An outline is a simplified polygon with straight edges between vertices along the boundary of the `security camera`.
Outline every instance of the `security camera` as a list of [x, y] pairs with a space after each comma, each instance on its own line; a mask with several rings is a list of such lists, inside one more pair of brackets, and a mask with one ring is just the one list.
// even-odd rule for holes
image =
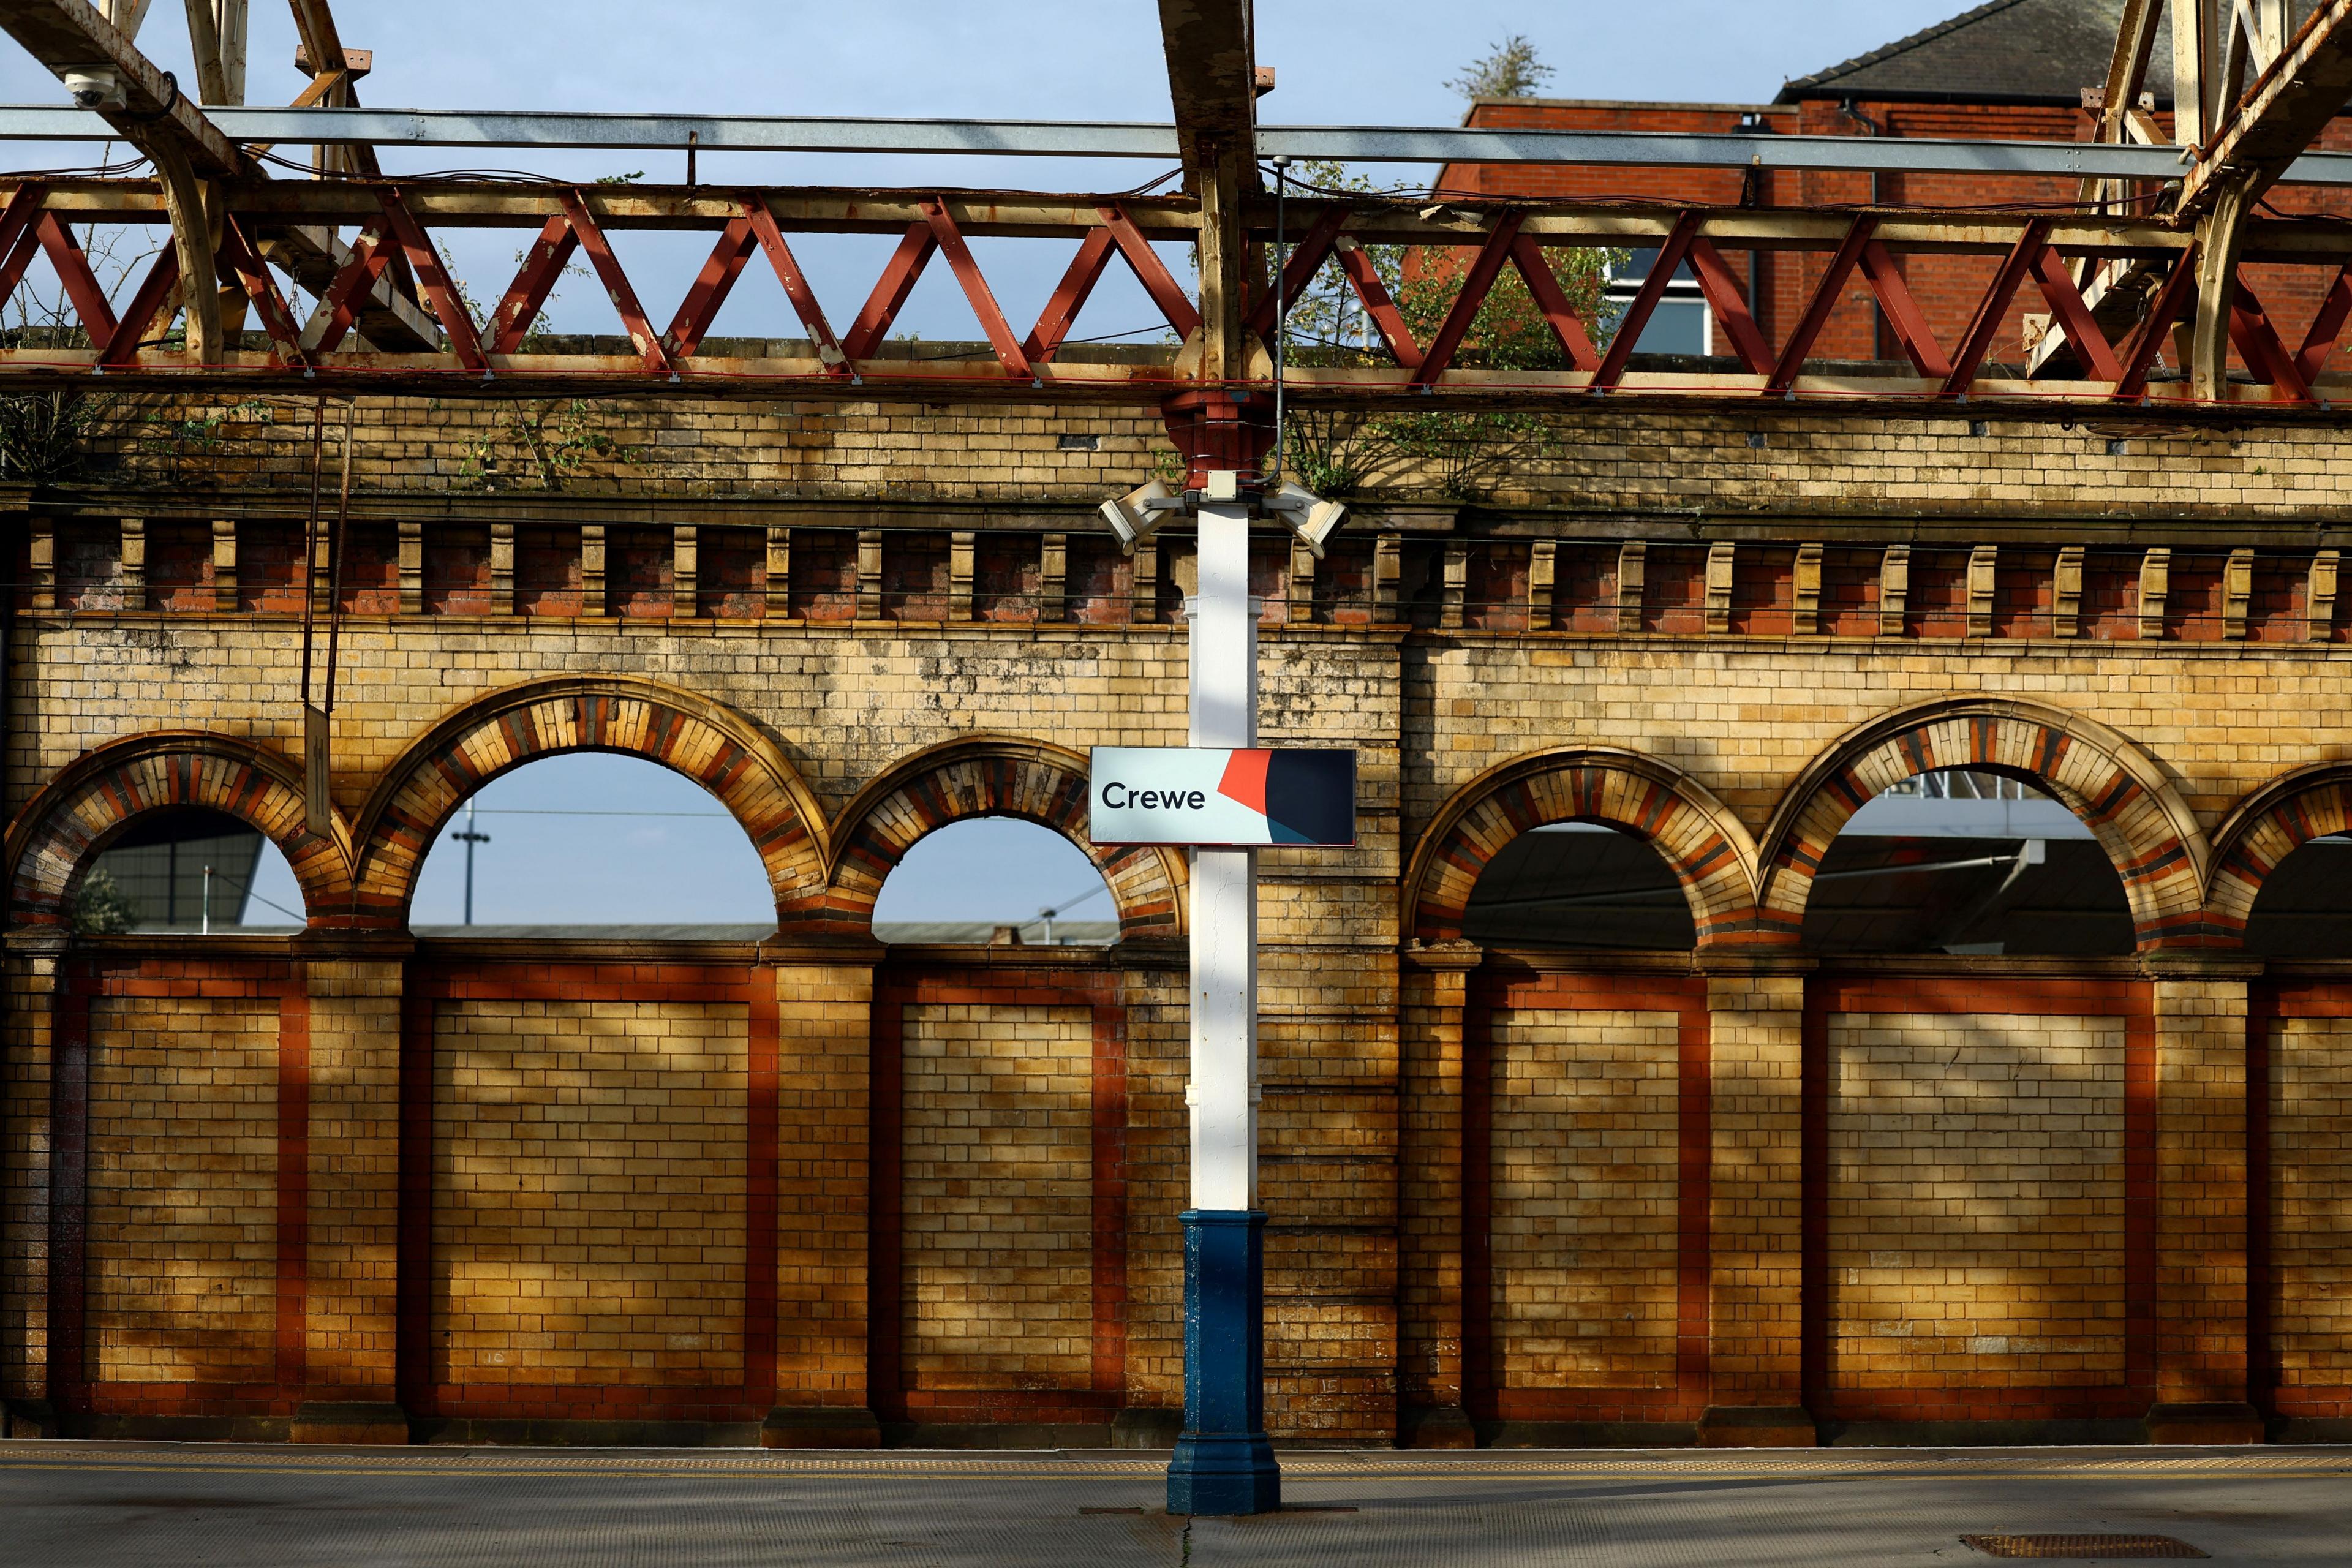
[[1097, 509], [1118, 541], [1123, 553], [1131, 555], [1137, 543], [1155, 531], [1167, 514], [1181, 510], [1184, 503], [1161, 480], [1155, 479], [1121, 497], [1103, 503]]
[[87, 110], [122, 110], [127, 108], [127, 98], [117, 71], [111, 68], [93, 67], [64, 72], [64, 84], [76, 107]]
[[1325, 500], [1300, 486], [1285, 482], [1263, 499], [1264, 510], [1280, 517], [1319, 559], [1324, 556], [1327, 538], [1344, 522], [1348, 510], [1343, 503]]

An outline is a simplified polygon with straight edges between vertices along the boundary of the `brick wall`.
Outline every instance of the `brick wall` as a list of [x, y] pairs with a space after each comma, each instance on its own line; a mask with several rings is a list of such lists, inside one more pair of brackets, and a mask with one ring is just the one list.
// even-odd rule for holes
[[[435, 1011], [435, 1336], [442, 1379], [463, 1397], [489, 1387], [508, 1393], [502, 1407], [529, 1406], [512, 1395], [521, 1386], [599, 1392], [610, 1386], [740, 1386], [743, 1373], [746, 1023], [741, 1008], [644, 1002], [543, 1001], [446, 1003]], [[554, 1402], [562, 1410], [603, 1414], [603, 1405]]]
[[1490, 1015], [1493, 1089], [1490, 1112], [1492, 1280], [1496, 1384], [1499, 1390], [1671, 1386], [1675, 1373], [1678, 1014], [1498, 1008]]
[[2267, 1089], [2271, 1160], [2268, 1215], [2270, 1287], [2275, 1297], [2270, 1326], [2278, 1391], [2289, 1396], [2341, 1392], [2352, 1380], [2352, 1234], [2343, 1220], [2352, 1195], [2352, 1020], [2341, 1017], [2281, 1017], [2269, 1022], [2270, 1081]]
[[1092, 1375], [1092, 1015], [1084, 1007], [912, 1003], [906, 1007], [902, 1174], [905, 1368], [916, 1388], [964, 1391], [1087, 1386]]
[[278, 1279], [278, 1005], [268, 998], [128, 996], [98, 998], [90, 1006], [86, 1368], [96, 1383], [194, 1391], [206, 1384], [266, 1385], [275, 1381]]
[[2125, 1370], [2124, 1021], [1957, 1014], [1839, 1013], [1829, 1019], [1829, 1265], [1832, 1385], [1841, 1391], [2083, 1386], [2120, 1383]]

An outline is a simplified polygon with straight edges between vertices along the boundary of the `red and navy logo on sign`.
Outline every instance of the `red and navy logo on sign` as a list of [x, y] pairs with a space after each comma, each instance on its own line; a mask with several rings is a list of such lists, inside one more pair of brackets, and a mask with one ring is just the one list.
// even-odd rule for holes
[[1352, 843], [1354, 837], [1354, 754], [1351, 751], [1234, 751], [1219, 784], [1217, 793], [1266, 816], [1271, 844], [1337, 845]]

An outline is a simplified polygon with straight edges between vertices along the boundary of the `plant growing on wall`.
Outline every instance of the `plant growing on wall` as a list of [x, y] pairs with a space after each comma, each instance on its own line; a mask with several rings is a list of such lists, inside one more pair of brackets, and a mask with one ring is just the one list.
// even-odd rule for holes
[[[1419, 480], [1452, 500], [1472, 500], [1515, 462], [1548, 452], [1549, 424], [1532, 413], [1445, 410], [1377, 415], [1311, 406], [1293, 410], [1286, 422], [1286, 463], [1300, 482], [1321, 493], [1346, 494], [1381, 482], [1410, 487]], [[1499, 370], [1561, 370], [1570, 365], [1529, 288], [1515, 267], [1505, 267], [1483, 302], [1453, 362], [1460, 367]], [[1296, 363], [1370, 366], [1390, 363], [1373, 325], [1334, 258], [1307, 284], [1286, 318], [1286, 353]], [[1435, 336], [1458, 296], [1465, 259], [1456, 254], [1396, 245], [1369, 245], [1360, 249], [1393, 298], [1413, 340], [1425, 344]], [[1612, 325], [1605, 291], [1612, 268], [1622, 264], [1622, 251], [1549, 248], [1545, 257], [1570, 305], [1601, 338]], [[1332, 163], [1301, 163], [1295, 181], [1317, 192], [1380, 195], [1380, 188]]]

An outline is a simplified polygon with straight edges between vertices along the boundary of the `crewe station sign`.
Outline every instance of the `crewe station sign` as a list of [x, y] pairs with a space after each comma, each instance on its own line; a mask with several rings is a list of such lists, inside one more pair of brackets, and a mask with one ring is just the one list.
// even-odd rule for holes
[[1097, 747], [1091, 752], [1090, 838], [1101, 845], [1170, 844], [1220, 847], [1292, 846], [1349, 847], [1355, 843], [1355, 752], [1345, 750], [1301, 750]]

